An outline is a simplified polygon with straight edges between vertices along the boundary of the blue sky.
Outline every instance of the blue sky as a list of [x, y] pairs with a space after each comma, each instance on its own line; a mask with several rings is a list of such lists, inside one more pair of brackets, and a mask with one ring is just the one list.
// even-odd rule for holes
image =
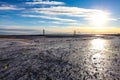
[[[102, 27], [100, 26], [109, 27], [110, 29], [114, 29], [114, 33], [116, 29], [120, 28], [120, 20], [119, 22], [120, 17], [119, 6], [120, 0], [0, 0], [0, 34], [38, 34], [42, 33], [41, 29], [47, 29], [45, 30], [49, 33], [69, 33], [73, 31], [74, 30], [78, 30], [78, 32], [87, 33], [87, 32], [91, 33], [94, 30], [99, 31], [95, 29], [89, 30], [93, 27]], [[103, 25], [102, 23], [98, 25], [94, 24], [91, 23], [95, 22], [100, 22], [100, 20], [97, 21], [94, 21], [94, 16], [91, 15], [98, 15], [97, 17], [99, 18], [99, 13], [102, 14], [104, 14], [106, 19], [104, 21], [108, 22], [107, 23]], [[103, 29], [107, 29], [109, 28], [100, 28]], [[116, 31], [117, 33], [120, 31]], [[101, 20], [102, 22], [103, 20], [103, 19]]]

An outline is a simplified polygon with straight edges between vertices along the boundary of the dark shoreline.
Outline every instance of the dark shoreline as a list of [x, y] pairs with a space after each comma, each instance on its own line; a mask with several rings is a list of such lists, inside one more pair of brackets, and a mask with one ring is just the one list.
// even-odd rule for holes
[[0, 35], [0, 38], [19, 38], [17, 39], [22, 38], [26, 38], [24, 39], [29, 38], [34, 38], [38, 37], [38, 38], [42, 37], [51, 38], [73, 38], [76, 37], [74, 38], [88, 37], [94, 37], [99, 36], [97, 37], [110, 36], [120, 36], [120, 34], [99, 34], [101, 35], [93, 34], [81, 34], [77, 35], [67, 34], [49, 34], [43, 35], [39, 34], [41, 35]]

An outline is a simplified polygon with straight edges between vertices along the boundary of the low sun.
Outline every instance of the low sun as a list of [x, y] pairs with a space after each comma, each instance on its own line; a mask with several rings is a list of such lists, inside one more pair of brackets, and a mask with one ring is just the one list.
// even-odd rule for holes
[[99, 13], [95, 13], [89, 17], [90, 19], [90, 23], [96, 26], [102, 26], [106, 24], [108, 20], [108, 15], [105, 13], [101, 12]]

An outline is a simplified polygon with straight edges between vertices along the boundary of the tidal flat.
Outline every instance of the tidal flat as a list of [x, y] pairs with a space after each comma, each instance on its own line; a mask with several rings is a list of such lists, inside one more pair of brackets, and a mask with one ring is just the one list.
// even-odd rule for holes
[[118, 36], [94, 36], [92, 37], [81, 37], [77, 38], [73, 37], [65, 38], [67, 37], [61, 38], [51, 38], [43, 37], [23, 38], [0, 38], [0, 80], [120, 80], [120, 37]]

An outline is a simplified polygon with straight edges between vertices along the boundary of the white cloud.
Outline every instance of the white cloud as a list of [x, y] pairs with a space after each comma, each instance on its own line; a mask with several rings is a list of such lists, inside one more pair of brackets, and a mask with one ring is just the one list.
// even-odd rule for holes
[[91, 14], [95, 12], [103, 12], [101, 10], [93, 9], [88, 9], [75, 7], [71, 7], [61, 6], [56, 6], [56, 7], [42, 8], [33, 8], [34, 11], [40, 13], [51, 15], [65, 15], [70, 16], [83, 17], [89, 14]]
[[53, 16], [47, 16], [35, 15], [21, 15], [24, 17], [28, 17], [39, 18], [48, 19], [57, 21], [70, 22], [76, 22], [76, 20], [69, 19], [65, 19]]
[[47, 24], [45, 23], [50, 24], [63, 24], [63, 22], [59, 21], [46, 21], [48, 22], [44, 21], [39, 21], [36, 23], [42, 23]]
[[82, 17], [86, 20], [90, 20], [88, 18], [92, 15], [96, 13], [103, 13], [109, 16], [109, 18], [108, 19], [113, 21], [117, 21], [115, 20], [117, 19], [111, 18], [110, 13], [102, 10], [94, 9], [89, 9], [76, 7], [72, 7], [60, 6], [53, 6], [55, 7], [43, 8], [33, 8], [32, 10], [37, 13], [48, 15], [56, 16], [57, 15], [64, 15], [69, 17], [73, 16], [71, 17]]
[[114, 21], [118, 21], [118, 19], [113, 18], [109, 18], [109, 20]]
[[44, 1], [42, 0], [32, 0], [35, 1]]
[[25, 8], [17, 8], [16, 6], [10, 5], [1, 5], [0, 8], [0, 10], [21, 10]]
[[[64, 5], [64, 6], [62, 5], [66, 3], [62, 2], [54, 1], [45, 0], [47, 1], [39, 0], [33, 0], [33, 2], [26, 2], [26, 4], [34, 5], [38, 4], [38, 5], [42, 4], [45, 5], [43, 4], [47, 5], [51, 5], [50, 7], [40, 8], [32, 8], [31, 11], [38, 14], [39, 15], [29, 15], [31, 14], [27, 15], [21, 15], [24, 17], [29, 17], [40, 18], [53, 20], [55, 21], [52, 23], [57, 24], [62, 24], [59, 22], [54, 22], [56, 21], [60, 21], [64, 22], [68, 23], [66, 22], [72, 22], [68, 24], [78, 24], [78, 20], [80, 20], [77, 18], [82, 18], [82, 19], [90, 21], [90, 16], [96, 13], [103, 13], [107, 15], [109, 15], [108, 18], [110, 21], [116, 21], [117, 19], [111, 17], [109, 12], [103, 11], [104, 10], [94, 9], [81, 8], [77, 7], [69, 7], [68, 5], [68, 7]], [[61, 18], [58, 16], [64, 16], [66, 17], [61, 17]], [[56, 6], [51, 6], [53, 5], [58, 5]], [[68, 17], [69, 17], [69, 19], [65, 19]], [[61, 5], [63, 6], [60, 6]], [[44, 16], [45, 15], [47, 16]]]
[[57, 25], [61, 24], [70, 25], [75, 25], [73, 26], [78, 25], [83, 25], [81, 23], [77, 22], [69, 22], [57, 21], [46, 21], [48, 22], [44, 21], [38, 21], [37, 24], [40, 23], [42, 23], [47, 24], [45, 23], [50, 24], [59, 24]]
[[33, 2], [26, 2], [26, 4], [33, 5], [64, 5], [66, 3], [62, 2], [54, 1], [48, 1], [50, 0], [46, 1], [38, 0], [40, 1], [36, 0], [38, 1], [34, 0]]

